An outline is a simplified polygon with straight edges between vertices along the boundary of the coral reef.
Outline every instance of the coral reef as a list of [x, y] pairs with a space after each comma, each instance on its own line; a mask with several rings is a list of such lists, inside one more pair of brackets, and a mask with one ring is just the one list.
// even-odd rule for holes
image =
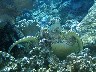
[[[8, 54], [9, 53], [1, 52], [0, 53], [0, 66], [1, 64], [0, 69], [0, 71], [6, 71], [10, 72], [11, 71], [20, 72], [24, 71], [28, 72], [32, 71], [30, 72], [45, 72], [47, 71], [52, 72], [56, 71], [54, 72], [69, 72], [67, 71], [72, 72], [95, 72], [96, 70], [96, 57], [94, 57], [90, 56], [89, 50], [90, 51], [88, 48], [86, 48], [78, 53], [78, 54], [73, 53], [68, 56], [67, 56], [66, 60], [62, 60], [62, 61], [57, 58], [50, 50], [51, 49], [46, 48], [37, 47], [33, 48], [30, 52], [29, 50], [28, 56], [29, 55], [28, 57], [25, 56], [21, 58], [16, 59]], [[5, 62], [2, 64], [2, 63], [4, 60]], [[1, 67], [2, 66], [2, 69]]]
[[[95, 29], [96, 27], [95, 19], [96, 15], [95, 16], [96, 11], [95, 6], [96, 8], [96, 3], [91, 7], [92, 3], [93, 5], [93, 0], [44, 0], [0, 0], [0, 51], [0, 72], [96, 72], [96, 39], [95, 35], [96, 31]], [[36, 1], [36, 3], [32, 3]], [[83, 39], [83, 43], [82, 45], [82, 41]]]
[[[80, 39], [78, 35], [77, 35], [73, 32], [67, 32], [67, 35], [65, 32], [65, 35], [62, 31], [62, 29], [60, 25], [59, 19], [55, 18], [57, 19], [54, 19], [54, 22], [48, 30], [48, 34], [45, 33], [47, 32], [42, 29], [42, 31], [40, 35], [38, 33], [37, 37], [42, 39], [36, 39], [36, 38], [32, 36], [33, 37], [29, 36], [25, 37], [22, 39], [20, 39], [14, 43], [12, 43], [14, 44], [9, 47], [9, 51], [8, 51], [10, 54], [11, 49], [16, 45], [23, 42], [27, 42], [31, 41], [36, 43], [37, 41], [38, 45], [41, 40], [47, 41], [45, 42], [45, 45], [49, 45], [49, 47], [53, 47], [52, 48], [53, 53], [57, 55], [60, 59], [63, 59], [68, 55], [73, 52], [78, 52], [83, 49], [83, 45], [81, 40]], [[47, 35], [49, 34], [50, 40]], [[46, 42], [50, 41], [49, 43]], [[56, 35], [57, 33], [57, 37]], [[44, 46], [46, 47], [48, 46], [46, 46]]]
[[95, 57], [90, 56], [90, 52], [88, 51], [91, 51], [87, 48], [84, 49], [84, 50], [77, 54], [73, 54], [75, 53], [69, 55], [67, 58], [67, 59], [69, 63], [68, 62], [69, 65], [68, 66], [71, 72], [95, 72], [96, 70], [95, 66], [96, 66], [95, 60], [96, 62]]

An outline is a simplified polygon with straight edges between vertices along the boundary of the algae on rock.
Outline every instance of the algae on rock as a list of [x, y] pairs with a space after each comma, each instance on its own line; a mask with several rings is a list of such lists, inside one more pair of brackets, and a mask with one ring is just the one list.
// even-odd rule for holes
[[35, 43], [38, 43], [38, 41], [36, 37], [30, 36], [26, 36], [28, 37], [25, 37], [21, 39], [20, 39], [14, 43], [9, 47], [8, 53], [10, 53], [10, 52], [14, 46], [15, 46], [20, 43], [25, 42], [30, 42], [31, 41]]
[[55, 54], [61, 59], [63, 59], [67, 57], [67, 55], [68, 55], [75, 52], [75, 53], [78, 52], [83, 49], [83, 45], [81, 40], [77, 34], [73, 32], [67, 32], [69, 33], [65, 34], [65, 38], [61, 40], [63, 41], [61, 43], [61, 41], [57, 43], [53, 43], [51, 46], [54, 54]]
[[67, 55], [68, 55], [75, 52], [75, 53], [78, 52], [83, 49], [83, 45], [81, 40], [78, 35], [74, 32], [69, 32], [71, 31], [66, 32], [68, 31], [65, 32], [62, 28], [60, 22], [60, 20], [59, 19], [55, 19], [53, 25], [51, 25], [49, 32], [51, 39], [51, 47], [53, 52], [58, 58], [63, 59], [67, 57]]

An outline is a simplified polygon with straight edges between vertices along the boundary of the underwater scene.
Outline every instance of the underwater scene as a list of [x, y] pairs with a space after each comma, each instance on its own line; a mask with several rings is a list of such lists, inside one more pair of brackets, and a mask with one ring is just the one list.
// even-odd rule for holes
[[96, 72], [96, 0], [0, 0], [0, 72]]

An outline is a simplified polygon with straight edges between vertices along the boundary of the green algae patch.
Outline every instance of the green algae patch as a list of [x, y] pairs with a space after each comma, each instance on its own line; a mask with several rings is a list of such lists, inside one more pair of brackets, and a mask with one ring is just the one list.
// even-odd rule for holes
[[20, 39], [14, 43], [9, 47], [9, 48], [8, 52], [9, 54], [12, 49], [12, 47], [13, 49], [15, 45], [16, 46], [18, 44], [25, 42], [31, 42], [29, 41], [36, 43], [38, 43], [38, 39], [36, 37], [30, 36], [26, 36], [28, 37], [25, 37], [21, 39]]
[[83, 49], [83, 45], [82, 41], [76, 33], [72, 32], [67, 32], [69, 33], [65, 34], [65, 36], [62, 41], [63, 42], [54, 43], [51, 45], [53, 53], [58, 57], [61, 59], [67, 58], [66, 57], [66, 56], [74, 52], [76, 52], [74, 53], [78, 52]]

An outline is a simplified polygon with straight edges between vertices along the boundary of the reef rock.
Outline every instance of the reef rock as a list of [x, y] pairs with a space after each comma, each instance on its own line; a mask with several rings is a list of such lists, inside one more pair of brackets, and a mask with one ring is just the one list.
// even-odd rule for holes
[[78, 29], [81, 36], [82, 41], [83, 39], [84, 46], [95, 45], [95, 47], [96, 47], [95, 43], [96, 45], [96, 3], [94, 3], [94, 5], [89, 9], [88, 13], [80, 23], [77, 28]]

